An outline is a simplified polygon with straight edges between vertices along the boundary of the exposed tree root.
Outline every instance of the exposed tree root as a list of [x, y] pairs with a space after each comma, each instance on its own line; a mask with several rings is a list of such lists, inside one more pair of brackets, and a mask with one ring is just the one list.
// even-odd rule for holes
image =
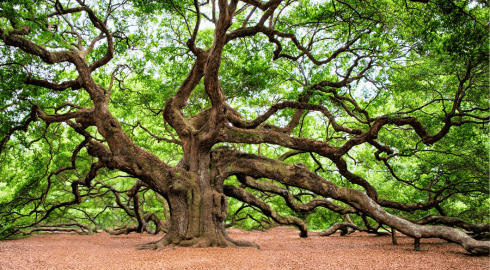
[[174, 239], [173, 241], [166, 236], [160, 240], [148, 243], [138, 246], [138, 249], [143, 250], [158, 250], [163, 249], [169, 247], [175, 247], [175, 246], [196, 248], [215, 247], [251, 247], [260, 248], [256, 243], [244, 241], [234, 240], [227, 236], [223, 236], [211, 239], [212, 238], [197, 237], [197, 238], [181, 240]]
[[225, 234], [225, 238], [229, 241], [236, 245], [238, 247], [254, 247], [260, 249], [260, 246], [257, 244], [253, 242], [244, 241], [236, 240], [232, 239], [226, 235]]

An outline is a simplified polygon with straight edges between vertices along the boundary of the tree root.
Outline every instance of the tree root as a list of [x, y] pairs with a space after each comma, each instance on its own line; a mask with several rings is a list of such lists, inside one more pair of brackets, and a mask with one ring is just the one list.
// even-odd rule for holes
[[171, 240], [169, 238], [165, 237], [160, 240], [143, 244], [137, 247], [140, 250], [159, 250], [164, 249], [168, 247], [177, 247], [175, 246], [184, 247], [198, 248], [213, 247], [254, 247], [260, 249], [260, 248], [257, 244], [253, 242], [241, 241], [232, 239], [227, 236], [222, 236], [217, 238], [208, 238], [200, 237], [189, 239], [181, 240], [177, 239]]

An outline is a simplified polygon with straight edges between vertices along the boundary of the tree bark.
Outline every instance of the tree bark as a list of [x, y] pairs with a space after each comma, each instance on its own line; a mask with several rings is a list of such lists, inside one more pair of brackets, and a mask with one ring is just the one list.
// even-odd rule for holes
[[164, 196], [168, 203], [170, 210], [170, 225], [167, 233], [164, 238], [156, 242], [146, 244], [139, 247], [142, 249], [157, 249], [170, 246], [213, 247], [258, 246], [253, 243], [232, 240], [227, 235], [225, 230], [224, 221], [228, 212], [228, 200], [224, 193], [222, 185], [215, 185], [211, 178], [210, 161], [210, 149], [202, 145], [198, 139], [191, 136], [182, 140], [184, 147], [184, 157], [178, 166], [188, 169], [190, 177], [184, 181], [177, 180], [170, 185], [169, 190]]

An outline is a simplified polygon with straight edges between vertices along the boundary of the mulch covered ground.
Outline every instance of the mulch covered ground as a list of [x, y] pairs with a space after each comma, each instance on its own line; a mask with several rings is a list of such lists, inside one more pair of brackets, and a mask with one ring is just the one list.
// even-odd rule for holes
[[296, 269], [414, 269], [490, 269], [490, 257], [477, 257], [469, 255], [462, 247], [439, 239], [421, 239], [421, 251], [413, 251], [413, 239], [403, 236], [398, 237], [399, 246], [391, 245], [391, 236], [376, 236], [360, 233], [342, 237], [338, 234], [327, 237], [318, 237], [300, 238], [297, 231], [284, 227], [280, 227], [264, 232], [256, 231], [250, 232], [232, 228], [228, 234], [235, 239], [254, 241], [262, 248], [169, 248], [157, 251], [137, 250], [137, 245], [160, 239], [162, 235], [157, 236], [134, 234], [123, 236], [111, 236], [105, 233], [100, 233], [88, 236], [61, 234], [36, 235], [25, 239], [4, 241], [0, 241], [0, 270], [13, 269]]

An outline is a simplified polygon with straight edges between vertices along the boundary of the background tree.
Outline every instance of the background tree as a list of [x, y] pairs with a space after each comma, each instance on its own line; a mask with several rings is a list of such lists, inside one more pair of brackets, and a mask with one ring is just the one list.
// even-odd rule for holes
[[[1, 139], [2, 177], [12, 186], [2, 212], [2, 233], [11, 235], [44, 221], [56, 210], [61, 213], [86, 198], [105, 200], [104, 191], [129, 216], [138, 219], [137, 231], [142, 231], [147, 219], [140, 212], [139, 187], [163, 196], [169, 206], [168, 231], [164, 238], [142, 248], [157, 248], [169, 245], [192, 246], [255, 246], [228, 238], [224, 224], [229, 208], [228, 197], [241, 202], [230, 214], [231, 223], [251, 216], [247, 208], [260, 212], [277, 223], [298, 226], [302, 238], [307, 236], [308, 217], [320, 207], [342, 215], [348, 227], [376, 232], [385, 225], [417, 239], [436, 237], [460, 244], [470, 253], [489, 254], [490, 243], [473, 239], [467, 232], [471, 231], [480, 237], [489, 230], [488, 219], [488, 8], [486, 2], [450, 1], [243, 1], [102, 1], [41, 1], [19, 0], [0, 4], [1, 71]], [[120, 190], [128, 190], [128, 201], [134, 201], [132, 210], [117, 201]], [[430, 222], [447, 226], [428, 226]]]

